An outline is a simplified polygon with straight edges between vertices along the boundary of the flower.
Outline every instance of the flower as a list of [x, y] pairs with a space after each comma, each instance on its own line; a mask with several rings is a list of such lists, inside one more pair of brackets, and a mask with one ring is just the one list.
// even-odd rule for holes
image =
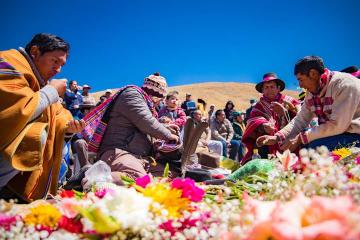
[[75, 197], [75, 195], [74, 191], [70, 190], [64, 190], [60, 192], [59, 196], [62, 198], [71, 198]]
[[5, 228], [5, 230], [9, 230], [11, 225], [15, 224], [18, 218], [17, 216], [9, 216], [0, 214], [0, 227]]
[[332, 151], [332, 155], [336, 157], [334, 159], [336, 162], [338, 157], [339, 159], [337, 160], [341, 160], [345, 158], [346, 157], [350, 156], [353, 153], [349, 150], [351, 149], [346, 148], [342, 147], [344, 148], [337, 149]]
[[142, 177], [136, 179], [135, 183], [137, 183], [135, 184], [144, 188], [151, 182], [150, 176], [148, 175], [146, 175]]
[[31, 225], [40, 225], [44, 227], [48, 227], [53, 229], [57, 227], [58, 223], [61, 218], [62, 215], [58, 208], [48, 203], [42, 203], [38, 205], [29, 209], [29, 213], [28, 213], [24, 215], [23, 220], [26, 224]]
[[66, 230], [72, 233], [82, 233], [83, 231], [83, 226], [80, 220], [80, 218], [69, 218], [63, 215], [59, 222], [59, 228], [65, 229]]
[[171, 188], [167, 185], [163, 183], [157, 183], [157, 184], [146, 187], [143, 191], [143, 195], [150, 198], [154, 201], [158, 203], [165, 209], [168, 211], [169, 216], [176, 218], [180, 217], [182, 211], [183, 211], [189, 208], [189, 199], [187, 198], [183, 198], [182, 195], [183, 194], [182, 190], [174, 188]]
[[182, 194], [181, 197], [188, 198], [190, 201], [197, 202], [201, 201], [203, 199], [205, 192], [204, 190], [196, 186], [194, 180], [188, 178], [184, 179], [177, 178], [172, 181], [171, 186], [173, 188], [182, 190]]

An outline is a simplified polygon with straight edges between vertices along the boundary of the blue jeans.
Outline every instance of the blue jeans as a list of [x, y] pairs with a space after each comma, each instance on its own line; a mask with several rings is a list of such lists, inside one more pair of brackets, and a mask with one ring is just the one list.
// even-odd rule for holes
[[343, 147], [347, 147], [350, 145], [355, 144], [356, 147], [360, 147], [360, 134], [352, 133], [345, 133], [337, 135], [323, 138], [315, 140], [304, 146], [304, 147], [311, 148], [315, 149], [315, 148], [323, 145], [325, 146], [331, 151], [335, 149]]
[[[244, 153], [244, 149], [242, 143], [238, 140], [232, 140], [230, 141], [231, 147], [229, 155], [229, 158], [235, 160], [237, 155], [239, 160], [241, 160], [243, 157]], [[226, 157], [227, 157], [227, 153], [228, 147], [226, 141], [221, 141], [221, 142], [223, 146], [223, 156]]]

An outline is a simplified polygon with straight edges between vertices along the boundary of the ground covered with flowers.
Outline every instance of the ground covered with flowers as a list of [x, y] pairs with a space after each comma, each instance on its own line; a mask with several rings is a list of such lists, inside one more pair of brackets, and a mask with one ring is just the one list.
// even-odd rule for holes
[[179, 179], [170, 180], [166, 177], [153, 179], [149, 175], [134, 181], [124, 178], [125, 186], [117, 186], [111, 183], [99, 183], [86, 193], [62, 190], [50, 201], [41, 200], [25, 205], [0, 200], [0, 239], [171, 239], [292, 239], [360, 239], [360, 148], [342, 148], [330, 153], [324, 146], [315, 150], [301, 150], [298, 157], [288, 152], [276, 155], [272, 159], [255, 161], [236, 170], [223, 185], [209, 185], [197, 184], [191, 179]]

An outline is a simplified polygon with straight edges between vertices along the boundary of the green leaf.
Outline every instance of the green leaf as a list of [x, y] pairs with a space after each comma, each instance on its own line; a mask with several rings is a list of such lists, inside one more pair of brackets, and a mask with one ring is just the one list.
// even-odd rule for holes
[[164, 178], [168, 178], [169, 174], [169, 165], [167, 162], [166, 164], [163, 175]]

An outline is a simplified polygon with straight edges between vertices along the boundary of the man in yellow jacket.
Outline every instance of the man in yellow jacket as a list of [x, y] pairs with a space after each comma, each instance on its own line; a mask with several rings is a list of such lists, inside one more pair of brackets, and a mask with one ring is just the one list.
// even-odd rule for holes
[[85, 125], [82, 121], [74, 121], [70, 113], [59, 104], [59, 97], [63, 95], [66, 90], [66, 79], [50, 79], [61, 71], [61, 67], [65, 64], [69, 53], [69, 44], [59, 37], [49, 34], [37, 34], [27, 45], [25, 49], [0, 51], [0, 189], [6, 187], [23, 199], [29, 201], [46, 197], [48, 193], [55, 194], [57, 189], [57, 182], [59, 173], [65, 133], [69, 134], [81, 131]]

